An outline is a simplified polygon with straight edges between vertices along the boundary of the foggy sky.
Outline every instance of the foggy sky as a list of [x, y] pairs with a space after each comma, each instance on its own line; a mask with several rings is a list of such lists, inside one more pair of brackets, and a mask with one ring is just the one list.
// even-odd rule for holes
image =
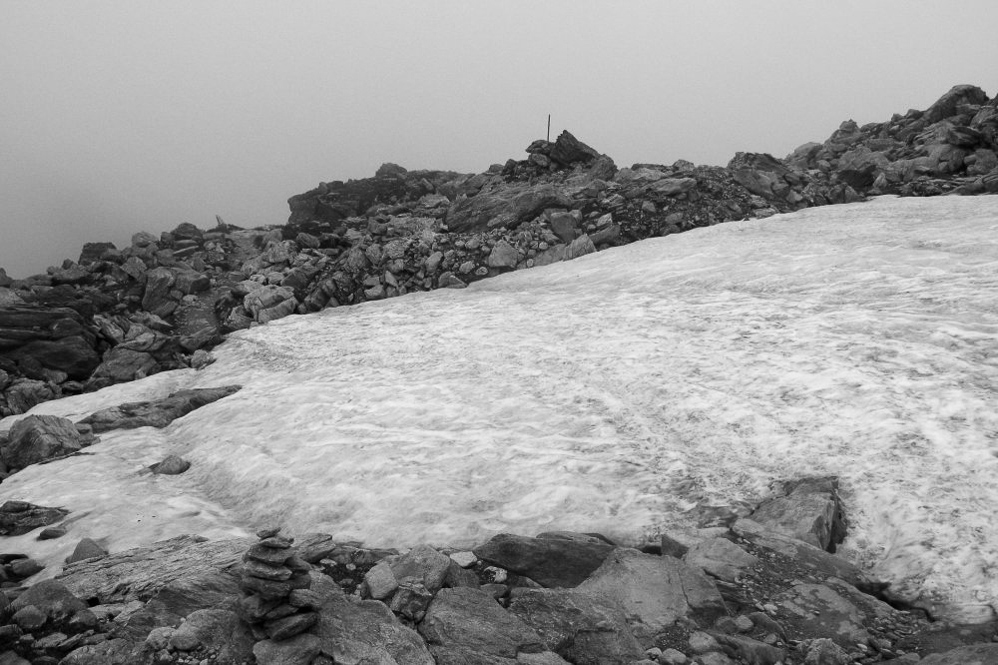
[[803, 142], [824, 140], [846, 118], [862, 123], [888, 120], [892, 113], [926, 107], [956, 83], [976, 83], [992, 96], [998, 92], [998, 4], [993, 0], [966, 0], [959, 5], [919, 0], [889, 1], [729, 0], [673, 2], [338, 2], [150, 2], [140, 1], [36, 2], [0, 1], [0, 265], [19, 278], [78, 255], [84, 241], [110, 240], [123, 248], [135, 231], [162, 232], [186, 221], [210, 229], [218, 213], [228, 222], [245, 227], [286, 222], [288, 197], [326, 181], [370, 177], [382, 162], [476, 173], [522, 152], [533, 139], [545, 137], [547, 114], [552, 114], [552, 138], [565, 128], [624, 167], [636, 162], [671, 163], [677, 159], [722, 166], [739, 150], [785, 155]]

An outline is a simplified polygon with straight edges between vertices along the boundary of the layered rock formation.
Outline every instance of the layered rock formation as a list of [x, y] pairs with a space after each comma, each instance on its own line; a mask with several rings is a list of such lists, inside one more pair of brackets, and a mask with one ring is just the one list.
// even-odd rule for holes
[[0, 274], [0, 415], [20, 414], [39, 402], [206, 361], [203, 353], [232, 331], [286, 316], [442, 287], [457, 288], [506, 271], [540, 266], [621, 244], [710, 225], [889, 193], [906, 195], [998, 193], [998, 103], [975, 86], [955, 86], [928, 109], [861, 126], [848, 120], [823, 143], [807, 143], [782, 160], [766, 154], [738, 153], [726, 167], [697, 166], [681, 160], [671, 165], [639, 164], [624, 169], [565, 131], [553, 142], [533, 141], [524, 160], [512, 160], [475, 175], [441, 171], [412, 171], [385, 163], [372, 178], [326, 183], [288, 200], [291, 213], [287, 225], [246, 230], [222, 223], [207, 231], [186, 223], [158, 236], [138, 232], [129, 247], [120, 250], [109, 243], [87, 243], [78, 259], [21, 281]]

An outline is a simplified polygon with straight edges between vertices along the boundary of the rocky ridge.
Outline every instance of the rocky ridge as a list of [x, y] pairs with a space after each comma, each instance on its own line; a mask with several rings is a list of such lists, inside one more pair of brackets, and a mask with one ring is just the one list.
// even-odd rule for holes
[[[953, 626], [891, 598], [890, 589], [833, 554], [848, 527], [834, 478], [810, 478], [775, 485], [772, 497], [748, 511], [741, 505], [705, 514], [697, 533], [663, 534], [660, 545], [640, 551], [618, 546], [599, 534], [551, 532], [531, 537], [503, 533], [469, 552], [423, 545], [407, 550], [375, 550], [315, 533], [282, 538], [275, 527], [258, 534], [259, 540], [214, 541], [186, 536], [111, 555], [93, 540], [82, 539], [57, 580], [31, 583], [44, 567], [20, 553], [0, 554], [0, 663], [660, 663], [681, 664], [996, 663], [995, 625]], [[998, 103], [973, 86], [957, 86], [929, 108], [863, 127], [847, 122], [824, 143], [804, 145], [785, 159], [740, 152], [726, 167], [637, 165], [625, 170], [566, 132], [554, 142], [534, 141], [526, 157], [473, 176], [384, 165], [372, 179], [322, 185], [290, 200], [291, 219], [281, 227], [244, 230], [223, 223], [208, 232], [183, 224], [158, 238], [139, 233], [123, 251], [103, 242], [86, 245], [80, 259], [26, 280], [0, 280], [0, 415], [19, 413], [42, 401], [177, 367], [202, 367], [225, 333], [285, 316], [436, 288], [457, 288], [498, 273], [565, 260], [638, 239], [880, 194], [927, 195], [998, 193], [995, 132]], [[105, 430], [162, 425], [239, 388], [179, 392], [159, 402], [118, 405], [78, 421], [30, 415], [0, 437], [3, 474], [81, 453]], [[0, 507], [0, 533], [62, 538], [69, 509], [10, 501]], [[190, 463], [169, 457], [147, 471], [181, 474]]]
[[[29, 586], [6, 581], [0, 594], [0, 662], [74, 665], [199, 663], [280, 665], [332, 663], [546, 665], [562, 663], [621, 665], [842, 665], [886, 662], [948, 665], [998, 662], [996, 623], [962, 627], [934, 621], [923, 610], [891, 604], [883, 586], [831, 552], [847, 525], [835, 478], [805, 478], [775, 486], [772, 496], [749, 511], [717, 513], [705, 519], [697, 531], [662, 535], [661, 544], [640, 550], [618, 546], [600, 534], [553, 531], [530, 537], [501, 533], [472, 550], [420, 545], [407, 550], [375, 550], [316, 532], [289, 538], [273, 527], [257, 532], [257, 539], [210, 540], [185, 535], [145, 547], [110, 554], [95, 546], [70, 559], [59, 577]], [[5, 554], [4, 575], [12, 574], [22, 558]]]
[[911, 110], [886, 122], [861, 126], [848, 120], [823, 143], [807, 143], [782, 160], [767, 154], [738, 153], [726, 167], [696, 166], [681, 159], [670, 166], [640, 163], [624, 169], [565, 131], [553, 142], [538, 140], [527, 147], [527, 158], [495, 165], [481, 174], [406, 169], [385, 163], [372, 178], [324, 183], [289, 199], [290, 217], [285, 225], [245, 230], [222, 222], [206, 231], [186, 222], [163, 234], [136, 233], [129, 247], [119, 249], [106, 242], [87, 243], [78, 258], [26, 279], [12, 280], [0, 269], [0, 416], [22, 413], [40, 402], [146, 376], [159, 371], [210, 363], [208, 352], [226, 333], [286, 316], [439, 288], [457, 288], [507, 271], [541, 266], [622, 244], [724, 222], [763, 217], [806, 207], [857, 201], [876, 194], [914, 195], [998, 193], [998, 102], [975, 86], [959, 85], [923, 111]]

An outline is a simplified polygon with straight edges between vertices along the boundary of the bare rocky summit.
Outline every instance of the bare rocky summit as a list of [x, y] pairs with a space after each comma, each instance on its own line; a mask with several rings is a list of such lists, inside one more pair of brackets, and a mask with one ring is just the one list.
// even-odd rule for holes
[[[774, 485], [772, 495], [758, 505], [705, 514], [697, 532], [662, 534], [660, 545], [639, 550], [619, 546], [599, 533], [500, 534], [468, 551], [409, 542], [411, 549], [373, 549], [320, 534], [282, 534], [275, 526], [250, 539], [212, 541], [190, 534], [124, 552], [107, 552], [99, 542], [83, 538], [56, 579], [46, 579], [43, 565], [17, 552], [0, 554], [0, 665], [30, 663], [73, 665], [197, 663], [324, 664], [498, 664], [841, 665], [852, 663], [998, 663], [996, 624], [958, 626], [935, 620], [930, 608], [906, 606], [885, 585], [834, 554], [849, 526], [836, 478], [793, 478]], [[250, 230], [220, 223], [208, 231], [186, 223], [158, 236], [138, 232], [126, 249], [104, 242], [87, 243], [79, 258], [27, 279], [13, 280], [0, 268], [0, 416], [24, 413], [37, 403], [180, 367], [200, 368], [211, 362], [210, 349], [232, 331], [293, 315], [439, 288], [461, 288], [479, 279], [567, 260], [618, 245], [701, 227], [886, 194], [924, 196], [998, 193], [998, 102], [974, 86], [956, 86], [928, 108], [862, 126], [848, 120], [824, 142], [803, 145], [783, 160], [766, 154], [738, 153], [726, 167], [640, 164], [624, 169], [569, 133], [528, 145], [524, 160], [509, 160], [480, 174], [410, 170], [385, 163], [371, 179], [324, 183], [290, 199], [288, 224]], [[141, 426], [160, 427], [240, 388], [224, 386], [104, 409], [76, 423], [52, 416], [28, 416], [0, 435], [0, 475], [85, 453], [102, 432]], [[73, 508], [9, 501], [0, 507], [0, 537], [35, 533], [40, 540], [64, 537]], [[182, 474], [191, 463], [171, 455], [143, 472]]]

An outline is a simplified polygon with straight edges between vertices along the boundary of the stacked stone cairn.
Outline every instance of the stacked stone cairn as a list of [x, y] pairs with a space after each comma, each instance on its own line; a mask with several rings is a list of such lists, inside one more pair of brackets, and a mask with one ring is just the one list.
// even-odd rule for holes
[[241, 618], [250, 625], [255, 639], [285, 640], [306, 631], [318, 622], [319, 597], [311, 589], [310, 564], [300, 558], [293, 544], [294, 539], [279, 535], [280, 528], [267, 528], [256, 533], [260, 541], [250, 547], [243, 557], [243, 562], [240, 567], [241, 588], [246, 595], [239, 601], [238, 612]]

